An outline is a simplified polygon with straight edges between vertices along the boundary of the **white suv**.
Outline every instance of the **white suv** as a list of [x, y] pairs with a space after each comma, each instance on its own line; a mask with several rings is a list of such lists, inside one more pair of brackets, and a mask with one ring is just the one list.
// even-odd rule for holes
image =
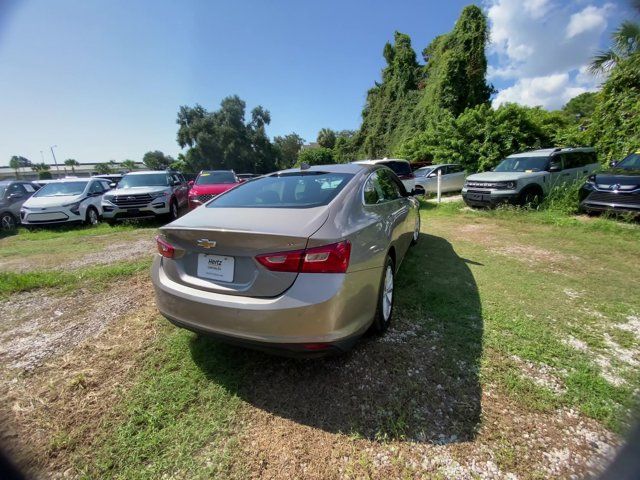
[[102, 200], [103, 218], [110, 225], [114, 225], [121, 220], [159, 217], [163, 216], [172, 221], [179, 217], [180, 208], [187, 208], [189, 187], [182, 174], [178, 172], [168, 170], [166, 171], [145, 171], [128, 173], [118, 182], [117, 187], [104, 196]]
[[595, 171], [599, 166], [595, 152], [593, 148], [555, 148], [551, 149], [542, 149], [509, 155], [492, 171], [475, 174], [468, 176], [462, 190], [462, 195], [466, 204], [470, 206], [492, 206], [503, 203], [508, 203], [524, 205], [541, 201], [549, 192], [553, 188], [560, 185], [574, 182], [587, 176]]
[[402, 182], [407, 192], [412, 193], [415, 188], [415, 176], [412, 170], [410, 162], [403, 159], [394, 159], [382, 158], [384, 159], [368, 160], [362, 160], [353, 162], [351, 163], [368, 164], [377, 164], [384, 165], [391, 169], [399, 178]]

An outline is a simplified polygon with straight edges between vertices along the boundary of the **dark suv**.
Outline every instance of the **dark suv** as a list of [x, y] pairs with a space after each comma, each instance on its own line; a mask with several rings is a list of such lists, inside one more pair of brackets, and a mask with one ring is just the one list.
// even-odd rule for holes
[[2, 231], [9, 231], [15, 229], [20, 220], [20, 210], [22, 205], [39, 187], [31, 182], [23, 181], [2, 181], [0, 184], [0, 227]]
[[581, 208], [586, 212], [607, 211], [634, 212], [640, 215], [640, 151], [631, 154], [621, 161], [612, 163], [611, 168], [605, 171], [590, 175], [580, 191]]

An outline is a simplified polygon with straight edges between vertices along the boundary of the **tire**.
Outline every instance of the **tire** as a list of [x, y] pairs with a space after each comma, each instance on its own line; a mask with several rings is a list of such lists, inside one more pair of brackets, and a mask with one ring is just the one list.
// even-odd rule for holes
[[520, 195], [520, 206], [526, 206], [531, 205], [529, 206], [535, 207], [541, 203], [543, 195], [541, 191], [536, 188], [528, 187], [523, 190]]
[[170, 211], [168, 215], [168, 219], [170, 223], [171, 222], [179, 218], [179, 208], [177, 202], [173, 199], [170, 203]]
[[99, 215], [97, 211], [94, 207], [89, 207], [86, 213], [85, 224], [90, 226], [94, 226], [98, 224], [99, 222]]
[[414, 230], [411, 243], [411, 247], [417, 244], [419, 240], [421, 223], [420, 213], [418, 209], [416, 221], [416, 225], [414, 226]]
[[372, 331], [378, 334], [384, 333], [388, 328], [390, 324], [393, 312], [394, 298], [395, 272], [393, 260], [387, 255], [384, 266], [378, 296], [376, 313], [371, 327]]
[[14, 231], [17, 225], [17, 222], [14, 216], [8, 212], [4, 212], [0, 217], [0, 228], [3, 232], [7, 232]]

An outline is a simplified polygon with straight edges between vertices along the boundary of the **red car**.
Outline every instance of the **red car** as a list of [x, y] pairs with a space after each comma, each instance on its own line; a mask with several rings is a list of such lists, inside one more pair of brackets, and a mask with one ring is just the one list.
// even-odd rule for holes
[[193, 183], [188, 197], [190, 210], [194, 209], [222, 193], [236, 186], [242, 182], [232, 170], [217, 170], [213, 171], [201, 171]]

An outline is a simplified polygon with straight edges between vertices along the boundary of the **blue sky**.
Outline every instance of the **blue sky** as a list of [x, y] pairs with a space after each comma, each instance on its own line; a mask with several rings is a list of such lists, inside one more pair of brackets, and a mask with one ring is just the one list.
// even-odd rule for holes
[[[7, 164], [11, 155], [23, 155], [35, 162], [41, 161], [40, 150], [51, 163], [50, 145], [55, 145], [59, 162], [69, 157], [85, 162], [131, 159], [140, 160], [146, 151], [157, 149], [177, 155], [175, 116], [179, 105], [199, 103], [214, 110], [225, 95], [237, 94], [247, 102], [247, 112], [259, 103], [272, 112], [272, 122], [267, 132], [272, 136], [296, 132], [311, 142], [320, 128], [357, 129], [367, 89], [381, 76], [383, 44], [398, 30], [409, 34], [418, 55], [434, 36], [450, 30], [466, 1], [212, 1], [31, 0], [0, 2], [0, 164]], [[490, 79], [501, 91], [493, 102], [515, 101], [557, 108], [575, 94], [596, 88], [598, 81], [585, 74], [583, 66], [596, 48], [606, 46], [609, 32], [631, 13], [622, 1], [488, 0], [481, 3], [494, 27], [494, 43], [489, 47]]]

